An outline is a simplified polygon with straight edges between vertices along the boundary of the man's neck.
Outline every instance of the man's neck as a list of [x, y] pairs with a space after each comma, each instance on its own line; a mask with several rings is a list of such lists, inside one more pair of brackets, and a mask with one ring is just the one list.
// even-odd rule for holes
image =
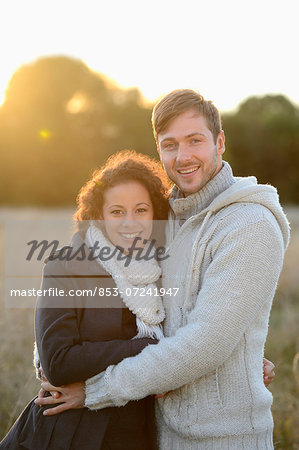
[[170, 199], [170, 206], [177, 217], [188, 219], [187, 218], [198, 213], [207, 207], [215, 198], [232, 185], [235, 181], [229, 164], [224, 161], [222, 169], [203, 187], [203, 188], [196, 192], [185, 197], [183, 193], [175, 186]]
[[[210, 179], [203, 187], [196, 192], [198, 192], [203, 189], [206, 185], [206, 184], [210, 183], [221, 170], [224, 166], [224, 162], [222, 162], [221, 167], [217, 169], [213, 175]], [[181, 192], [182, 196], [183, 197], [185, 198], [193, 194], [186, 193], [179, 188], [180, 187], [176, 185], [177, 189]]]

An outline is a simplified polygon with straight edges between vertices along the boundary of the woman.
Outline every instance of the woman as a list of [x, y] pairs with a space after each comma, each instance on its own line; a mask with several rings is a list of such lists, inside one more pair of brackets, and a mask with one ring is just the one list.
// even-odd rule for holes
[[[150, 344], [154, 344], [163, 336], [161, 324], [164, 318], [164, 310], [156, 283], [160, 276], [160, 268], [153, 255], [154, 247], [150, 245], [150, 237], [158, 230], [153, 230], [153, 220], [167, 219], [168, 209], [168, 183], [160, 165], [149, 158], [132, 151], [123, 151], [111, 157], [103, 167], [97, 171], [81, 190], [78, 199], [78, 209], [74, 216], [78, 222], [79, 230], [73, 237], [71, 245], [51, 256], [45, 266], [42, 289], [56, 288], [64, 293], [63, 297], [44, 296], [38, 299], [36, 311], [36, 338], [37, 344], [36, 363], [49, 381], [56, 385], [75, 383], [86, 379], [129, 356], [133, 356]], [[156, 448], [154, 422], [153, 398], [149, 397], [137, 402], [131, 402], [123, 408], [109, 408], [99, 412], [84, 409], [68, 411], [57, 416], [45, 417], [43, 413], [47, 409], [30, 402], [0, 446], [4, 449], [91, 449], [151, 449]], [[140, 296], [139, 290], [145, 288], [154, 295]], [[93, 297], [81, 296], [81, 292], [92, 292], [98, 294]], [[95, 221], [102, 219], [101, 223]]]

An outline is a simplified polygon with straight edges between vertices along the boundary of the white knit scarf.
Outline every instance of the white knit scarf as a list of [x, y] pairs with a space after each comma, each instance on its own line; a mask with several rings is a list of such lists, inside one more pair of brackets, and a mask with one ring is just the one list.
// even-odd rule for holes
[[[125, 265], [126, 261], [123, 254], [123, 259], [117, 259], [117, 256], [103, 260], [99, 254], [96, 259], [101, 266], [111, 275], [118, 289], [119, 294], [130, 311], [136, 315], [136, 323], [138, 332], [134, 338], [138, 338], [147, 337], [159, 339], [163, 338], [163, 333], [161, 324], [165, 317], [165, 313], [161, 298], [155, 283], [159, 278], [161, 274], [161, 270], [155, 258], [138, 260], [131, 256], [128, 264]], [[99, 250], [107, 246], [112, 254], [115, 249], [112, 243], [106, 238], [101, 230], [92, 222], [91, 223], [86, 234], [85, 240], [88, 247], [94, 247], [96, 243], [99, 245]], [[141, 255], [145, 253], [149, 247], [147, 243]]]

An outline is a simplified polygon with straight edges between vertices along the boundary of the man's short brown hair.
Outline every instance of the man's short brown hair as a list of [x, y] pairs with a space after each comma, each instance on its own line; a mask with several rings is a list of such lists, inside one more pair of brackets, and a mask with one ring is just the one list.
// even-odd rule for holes
[[188, 110], [193, 109], [195, 110], [206, 119], [208, 128], [209, 128], [213, 135], [215, 143], [221, 130], [221, 121], [220, 114], [218, 110], [211, 101], [207, 101], [196, 91], [189, 89], [180, 89], [171, 92], [162, 98], [154, 107], [152, 115], [152, 123], [154, 135], [157, 143], [157, 136], [166, 129], [172, 120]]

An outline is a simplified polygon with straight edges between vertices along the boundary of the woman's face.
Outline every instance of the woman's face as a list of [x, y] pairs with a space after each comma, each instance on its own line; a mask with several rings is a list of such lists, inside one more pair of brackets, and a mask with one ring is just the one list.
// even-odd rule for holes
[[136, 247], [140, 247], [139, 242], [143, 243], [143, 239], [149, 239], [152, 233], [153, 217], [154, 213], [152, 204], [149, 193], [145, 187], [137, 181], [131, 181], [123, 182], [115, 186], [108, 189], [104, 192], [103, 215], [105, 230], [110, 241], [115, 245], [123, 248], [127, 250], [131, 247], [135, 239], [140, 237], [142, 240], [137, 242]]

